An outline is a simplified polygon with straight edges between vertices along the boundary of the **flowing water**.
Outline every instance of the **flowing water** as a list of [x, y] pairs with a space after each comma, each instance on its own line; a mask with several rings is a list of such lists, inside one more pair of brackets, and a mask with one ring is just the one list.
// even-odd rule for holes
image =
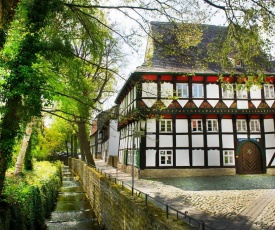
[[64, 230], [62, 229], [71, 230], [99, 230], [104, 229], [98, 223], [98, 221], [84, 192], [82, 188], [81, 184], [74, 176], [68, 167], [64, 166], [62, 174], [63, 179], [63, 183], [59, 193], [58, 200], [55, 209], [51, 214], [51, 218], [46, 221], [47, 229], [50, 230]]

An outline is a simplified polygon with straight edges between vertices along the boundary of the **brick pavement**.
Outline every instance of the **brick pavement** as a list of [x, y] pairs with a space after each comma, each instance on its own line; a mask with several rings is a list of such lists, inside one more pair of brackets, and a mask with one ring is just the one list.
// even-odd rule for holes
[[[182, 212], [187, 211], [189, 215], [198, 220], [203, 220], [211, 229], [246, 230], [275, 229], [275, 189], [234, 190], [223, 190], [201, 191], [186, 191], [169, 185], [165, 185], [160, 182], [143, 179], [139, 179], [135, 178], [134, 185], [135, 188], [150, 196], [167, 203]], [[102, 160], [95, 160], [96, 166], [105, 172], [130, 185], [132, 182], [132, 178], [130, 174], [119, 171], [108, 165]]]

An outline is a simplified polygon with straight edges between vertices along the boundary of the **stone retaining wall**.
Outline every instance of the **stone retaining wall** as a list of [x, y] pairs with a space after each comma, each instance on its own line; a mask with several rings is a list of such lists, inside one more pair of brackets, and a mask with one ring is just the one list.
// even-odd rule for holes
[[[148, 169], [140, 170], [136, 168], [135, 167], [134, 172], [135, 177], [142, 178], [154, 178], [175, 177], [183, 177], [204, 176], [227, 176], [237, 175], [236, 173], [236, 169], [234, 168], [203, 168], [181, 169]], [[131, 173], [132, 171], [132, 166], [130, 165], [126, 165], [117, 163], [117, 168], [122, 171], [127, 173]], [[267, 174], [271, 175], [275, 175], [275, 168], [268, 168], [267, 170]]]
[[268, 168], [267, 170], [267, 174], [271, 175], [275, 175], [275, 168]]
[[196, 168], [192, 169], [164, 169], [166, 170], [160, 169], [150, 169], [140, 170], [140, 178], [154, 178], [173, 177], [183, 177], [202, 176], [215, 176], [232, 175], [236, 175], [236, 171], [235, 168], [218, 168], [220, 169], [215, 168], [203, 169]]
[[146, 206], [145, 199], [135, 196], [131, 196], [131, 191], [127, 190], [126, 188], [122, 189], [121, 185], [116, 184], [103, 175], [87, 165], [86, 163], [77, 159], [70, 159], [69, 164], [70, 167], [82, 181], [84, 189], [90, 201], [94, 211], [97, 216], [100, 223], [108, 230], [116, 229], [127, 230], [129, 229], [134, 230], [152, 230], [189, 229], [187, 225], [182, 221], [178, 221], [173, 218], [167, 219], [165, 212], [150, 203]]
[[[204, 169], [206, 168], [200, 169], [202, 168], [184, 169], [148, 169], [140, 170], [136, 168], [135, 167], [134, 176], [140, 178], [153, 178], [174, 177], [182, 177], [203, 176], [217, 176], [232, 175], [236, 175], [236, 169], [234, 168], [212, 168]], [[117, 168], [122, 171], [127, 173], [131, 173], [132, 171], [132, 166], [122, 164], [118, 164]]]

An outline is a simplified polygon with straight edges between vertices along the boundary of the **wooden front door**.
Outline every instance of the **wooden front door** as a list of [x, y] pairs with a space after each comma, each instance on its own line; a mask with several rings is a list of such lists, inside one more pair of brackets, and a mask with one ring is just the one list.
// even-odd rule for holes
[[263, 173], [262, 159], [262, 155], [260, 150], [258, 146], [254, 143], [250, 141], [243, 143], [238, 152], [237, 165], [237, 173], [240, 174], [257, 174]]

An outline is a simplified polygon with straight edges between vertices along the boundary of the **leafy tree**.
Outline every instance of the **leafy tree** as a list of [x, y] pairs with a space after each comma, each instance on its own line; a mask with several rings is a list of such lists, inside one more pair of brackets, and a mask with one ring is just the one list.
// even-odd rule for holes
[[[90, 9], [80, 12], [72, 8], [68, 8], [56, 19], [60, 22], [55, 24], [58, 28], [49, 27], [46, 33], [54, 39], [54, 44], [60, 44], [57, 39], [62, 40], [62, 51], [50, 53], [51, 58], [46, 58], [49, 60], [44, 60], [44, 72], [49, 72], [48, 65], [58, 70], [58, 74], [52, 76], [48, 89], [53, 96], [53, 100], [57, 102], [53, 109], [47, 111], [54, 115], [62, 117], [78, 128], [76, 129], [82, 153], [88, 163], [94, 164], [90, 148], [88, 134], [89, 122], [92, 111], [99, 111], [102, 104], [107, 95], [112, 93], [115, 80], [114, 76], [117, 72], [116, 67], [119, 54], [116, 50], [116, 44], [115, 40], [111, 38], [110, 33], [96, 20], [88, 15], [97, 16], [102, 23], [105, 19], [96, 9]], [[73, 25], [73, 29], [67, 27], [68, 22]]]
[[32, 155], [39, 160], [43, 160], [48, 159], [52, 157], [56, 157], [58, 153], [65, 152], [66, 152], [66, 148], [67, 144], [70, 140], [69, 141], [70, 137], [68, 137], [68, 133], [72, 133], [72, 127], [68, 124], [62, 119], [56, 117], [50, 127], [44, 127], [38, 131], [37, 139], [37, 143], [32, 151]]
[[13, 147], [15, 143], [15, 139], [18, 134], [20, 124], [29, 121], [31, 116], [39, 116], [42, 106], [41, 101], [41, 97], [43, 93], [41, 86], [46, 84], [46, 79], [33, 70], [32, 65], [37, 59], [37, 54], [43, 50], [43, 45], [40, 38], [40, 30], [46, 25], [49, 14], [59, 8], [56, 1], [26, 0], [21, 2], [18, 6], [17, 12], [10, 26], [9, 33], [1, 54], [1, 62], [3, 83], [1, 89], [1, 99], [4, 104], [2, 112], [0, 143], [0, 194], [2, 193], [3, 185], [7, 166], [12, 154]]

